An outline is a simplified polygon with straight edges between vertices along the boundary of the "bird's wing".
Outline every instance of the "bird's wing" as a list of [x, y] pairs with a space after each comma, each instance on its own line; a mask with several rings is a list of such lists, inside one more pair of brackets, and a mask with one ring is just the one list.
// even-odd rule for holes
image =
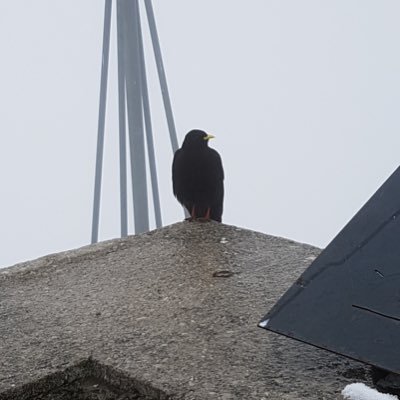
[[179, 149], [175, 152], [172, 165], [172, 174], [173, 188], [173, 192], [176, 197], [179, 191], [180, 181], [180, 176], [178, 164], [179, 164], [180, 149]]
[[224, 189], [224, 182], [223, 184], [224, 176], [224, 172], [221, 158], [218, 152], [215, 150], [213, 160], [213, 167], [216, 178], [215, 182], [214, 203], [211, 212], [211, 218], [217, 221], [221, 222], [222, 220], [223, 209]]
[[222, 182], [224, 179], [224, 172], [221, 158], [218, 152], [213, 149], [209, 149], [212, 150], [214, 156], [213, 156], [212, 160], [213, 164], [212, 166], [217, 179]]

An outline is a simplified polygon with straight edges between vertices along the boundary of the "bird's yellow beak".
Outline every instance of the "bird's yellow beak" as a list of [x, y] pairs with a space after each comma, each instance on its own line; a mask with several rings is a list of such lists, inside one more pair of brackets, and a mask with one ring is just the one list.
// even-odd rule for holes
[[208, 134], [208, 135], [203, 138], [203, 139], [207, 141], [211, 139], [215, 138], [215, 136]]

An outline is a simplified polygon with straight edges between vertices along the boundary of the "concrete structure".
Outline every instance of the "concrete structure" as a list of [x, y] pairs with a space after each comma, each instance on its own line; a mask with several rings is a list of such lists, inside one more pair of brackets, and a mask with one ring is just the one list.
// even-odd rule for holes
[[[257, 399], [339, 399], [341, 391], [346, 384], [357, 381], [370, 384], [369, 367], [258, 328], [256, 323], [318, 254], [319, 249], [292, 241], [217, 223], [182, 222], [165, 228], [136, 236], [101, 243], [76, 250], [49, 256], [0, 271], [0, 399], [34, 399], [89, 398], [88, 390], [105, 390], [101, 398], [130, 399], [138, 398], [202, 400]], [[82, 391], [77, 395], [76, 386]]]

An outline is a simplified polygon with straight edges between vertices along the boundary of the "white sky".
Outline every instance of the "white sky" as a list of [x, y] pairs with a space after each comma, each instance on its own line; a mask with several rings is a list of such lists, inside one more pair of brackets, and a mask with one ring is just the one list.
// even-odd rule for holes
[[[400, 3], [396, 0], [247, 0], [153, 0], [179, 140], [192, 128], [202, 128], [218, 137], [210, 144], [222, 154], [226, 175], [226, 190], [224, 222], [324, 247], [397, 167], [400, 144], [400, 54], [398, 50]], [[104, 1], [92, 0], [27, 0], [19, 2], [0, 0], [0, 138], [0, 267], [40, 256], [88, 244], [90, 240], [97, 125]], [[100, 240], [119, 237], [118, 141], [115, 12], [113, 8], [113, 17], [106, 133], [104, 174], [100, 232]], [[164, 225], [182, 220], [181, 209], [172, 195], [170, 170], [172, 155], [151, 49], [148, 45], [147, 51], [163, 217]]]

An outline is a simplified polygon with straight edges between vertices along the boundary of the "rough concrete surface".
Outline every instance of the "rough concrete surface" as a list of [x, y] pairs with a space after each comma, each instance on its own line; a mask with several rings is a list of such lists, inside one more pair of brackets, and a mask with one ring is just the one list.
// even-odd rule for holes
[[53, 394], [76, 382], [95, 382], [117, 389], [114, 397], [87, 397], [118, 399], [138, 398], [137, 394], [154, 399], [292, 399], [340, 399], [339, 394], [346, 384], [357, 381], [370, 383], [369, 367], [258, 328], [258, 321], [320, 252], [317, 248], [288, 240], [217, 223], [183, 222], [141, 235], [101, 243], [76, 250], [49, 256], [0, 271], [0, 399], [58, 398]]

